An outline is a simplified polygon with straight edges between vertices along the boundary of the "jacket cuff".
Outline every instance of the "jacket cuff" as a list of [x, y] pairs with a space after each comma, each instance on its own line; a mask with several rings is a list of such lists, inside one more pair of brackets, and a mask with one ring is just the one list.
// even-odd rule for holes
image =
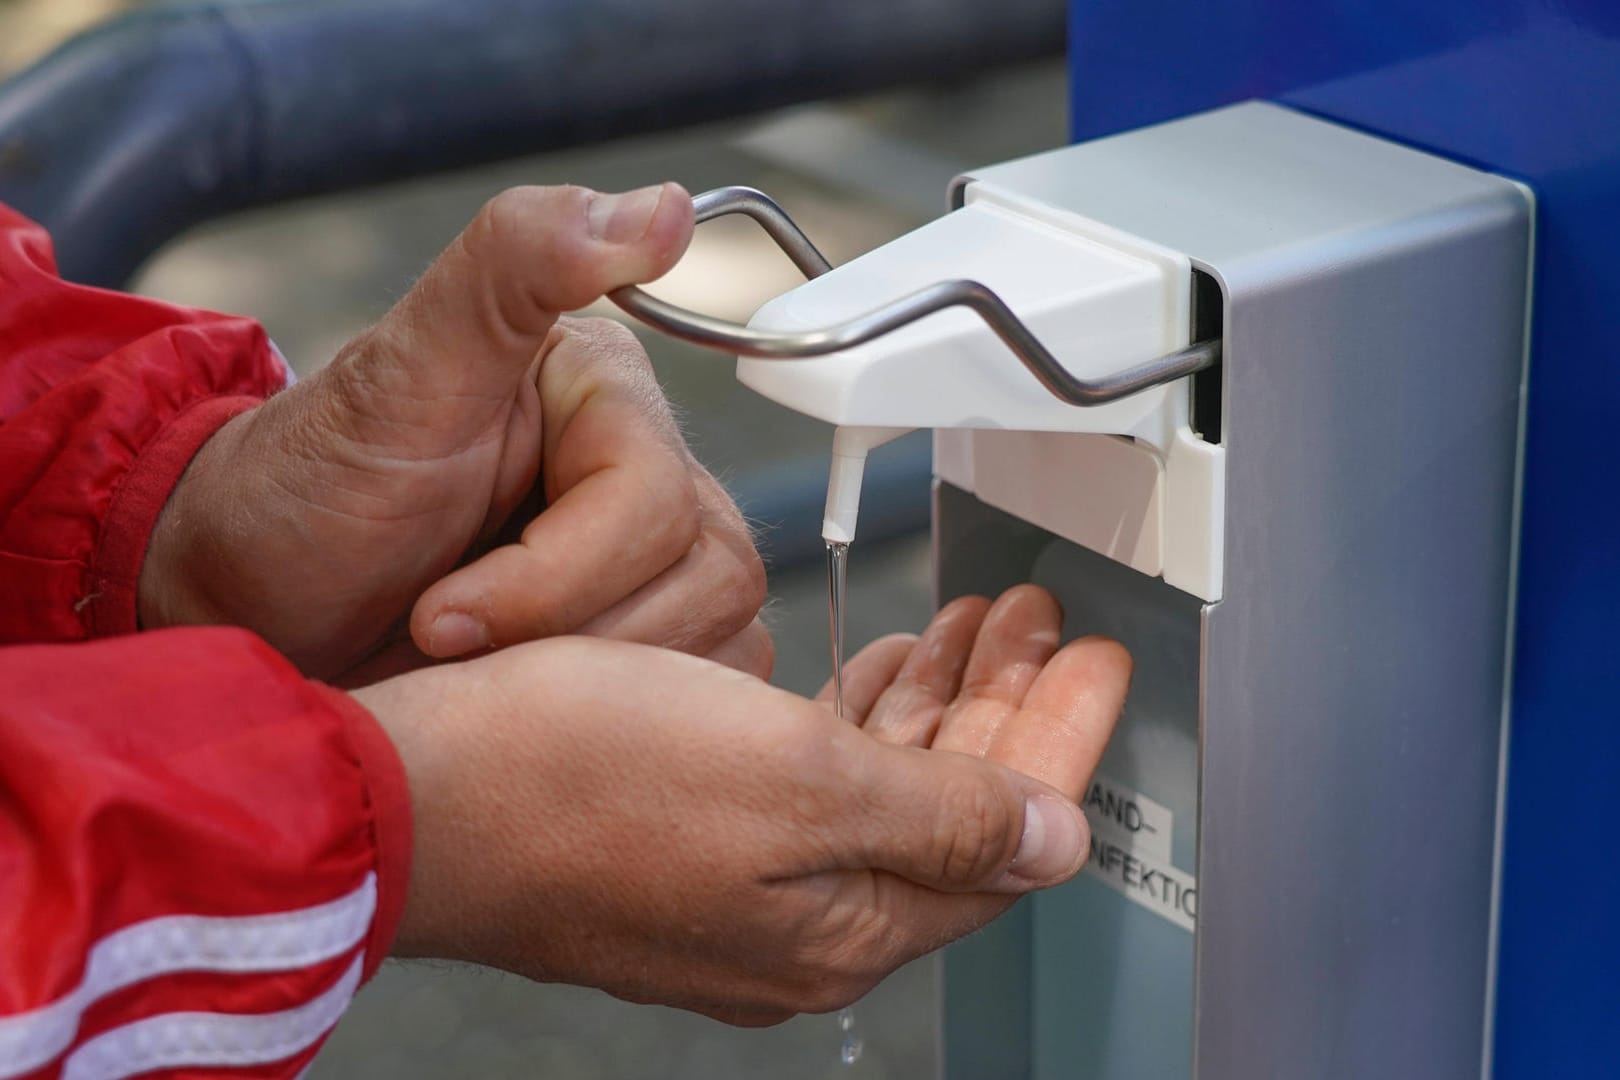
[[137, 608], [139, 575], [151, 536], [164, 505], [197, 452], [228, 420], [262, 403], [262, 399], [250, 396], [206, 397], [175, 414], [140, 451], [113, 494], [89, 568], [90, 588], [85, 602], [84, 623], [92, 638], [134, 633], [138, 629]]
[[412, 807], [406, 774], [394, 745], [375, 717], [352, 696], [323, 684], [311, 683], [342, 720], [343, 728], [365, 778], [378, 881], [378, 905], [365, 946], [364, 980], [370, 979], [391, 950], [404, 913], [410, 881], [413, 833]]

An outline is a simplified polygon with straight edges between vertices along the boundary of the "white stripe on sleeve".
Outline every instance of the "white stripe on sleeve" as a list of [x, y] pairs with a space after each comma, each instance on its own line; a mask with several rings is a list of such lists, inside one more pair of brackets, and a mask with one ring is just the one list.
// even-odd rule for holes
[[333, 901], [304, 909], [260, 915], [227, 917], [184, 915], [165, 916], [133, 924], [96, 942], [90, 951], [83, 979], [74, 990], [46, 1006], [0, 1019], [0, 1080], [9, 1080], [43, 1067], [73, 1044], [84, 1010], [102, 997], [147, 979], [183, 971], [234, 973], [285, 971], [313, 965], [339, 956], [364, 941], [377, 907], [377, 879], [369, 872], [359, 888]]
[[67, 1057], [60, 1080], [119, 1080], [157, 1069], [193, 1067], [240, 1067], [278, 1062], [308, 1048], [337, 1023], [357, 988], [363, 968], [363, 951], [335, 984], [318, 997], [295, 1008], [275, 1013], [244, 1015], [201, 1012], [165, 1013], [109, 1030], [85, 1042]]

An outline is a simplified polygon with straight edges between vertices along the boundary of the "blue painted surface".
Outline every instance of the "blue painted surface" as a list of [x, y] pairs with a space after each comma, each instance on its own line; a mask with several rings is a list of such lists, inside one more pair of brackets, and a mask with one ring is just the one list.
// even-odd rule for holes
[[1201, 6], [1167, 0], [1073, 0], [1071, 11], [1072, 118], [1076, 139], [1091, 138], [1253, 97], [1268, 98], [1528, 182], [1538, 195], [1536, 292], [1496, 1036], [1496, 1080], [1620, 1075], [1620, 865], [1613, 853], [1620, 824], [1620, 454], [1614, 428], [1620, 424], [1620, 2], [1609, 0], [1219, 0]]

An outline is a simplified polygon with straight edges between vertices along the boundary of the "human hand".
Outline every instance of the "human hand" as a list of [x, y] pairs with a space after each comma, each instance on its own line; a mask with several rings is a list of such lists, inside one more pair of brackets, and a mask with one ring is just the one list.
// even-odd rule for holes
[[614, 642], [569, 638], [516, 647], [472, 661], [411, 673], [355, 692], [394, 738], [410, 779], [416, 830], [412, 880], [396, 953], [476, 961], [543, 980], [595, 986], [628, 1000], [676, 1005], [737, 1024], [772, 1024], [800, 1011], [829, 1011], [855, 1000], [895, 967], [985, 924], [1023, 893], [1061, 883], [1076, 874], [1089, 851], [1089, 829], [1076, 803], [1095, 768], [1123, 703], [1131, 661], [1117, 644], [1090, 638], [1057, 650], [1060, 615], [1046, 592], [1022, 586], [995, 604], [972, 598], [948, 605], [920, 640], [899, 635], [876, 643], [848, 663], [846, 694], [852, 722], [839, 721], [828, 708], [701, 659]]
[[316, 375], [228, 423], [204, 446], [173, 493], [153, 533], [138, 587], [143, 627], [225, 622], [253, 629], [309, 674], [353, 683], [481, 649], [564, 633], [594, 634], [669, 646], [767, 675], [772, 658], [768, 636], [755, 618], [764, 600], [764, 574], [747, 528], [729, 496], [689, 453], [641, 349], [629, 332], [605, 320], [558, 319], [621, 284], [654, 280], [673, 265], [691, 237], [692, 203], [678, 185], [611, 197], [576, 188], [517, 188], [493, 199], [399, 304]]

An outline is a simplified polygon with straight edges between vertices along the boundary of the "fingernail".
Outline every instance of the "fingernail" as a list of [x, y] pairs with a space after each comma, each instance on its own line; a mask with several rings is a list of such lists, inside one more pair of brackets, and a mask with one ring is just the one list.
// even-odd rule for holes
[[638, 240], [645, 235], [662, 200], [665, 189], [664, 185], [656, 185], [617, 195], [607, 194], [595, 194], [587, 209], [587, 220], [590, 233], [596, 239], [610, 243], [623, 244]]
[[1019, 848], [1008, 870], [1011, 875], [1034, 881], [1042, 881], [1061, 876], [1073, 870], [1080, 860], [1083, 835], [1079, 809], [1066, 801], [1048, 795], [1037, 795], [1029, 798], [1026, 803], [1024, 828]]
[[436, 657], [448, 657], [459, 656], [489, 646], [489, 635], [485, 626], [472, 616], [456, 611], [439, 616], [431, 625], [429, 631], [429, 652]]

